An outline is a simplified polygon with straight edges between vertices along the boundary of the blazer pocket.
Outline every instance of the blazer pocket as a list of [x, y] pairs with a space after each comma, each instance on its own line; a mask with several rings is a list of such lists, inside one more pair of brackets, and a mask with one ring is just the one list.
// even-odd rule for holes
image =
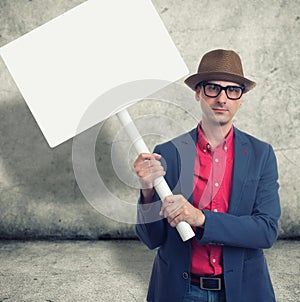
[[263, 255], [263, 250], [261, 249], [246, 249], [245, 254], [244, 262], [247, 263], [252, 261], [256, 261], [256, 259]]
[[262, 252], [257, 255], [253, 257], [249, 258], [244, 261], [244, 265], [243, 269], [244, 273], [243, 274], [243, 278], [246, 282], [248, 279], [249, 278], [253, 278], [257, 279], [258, 276], [261, 276], [266, 274], [266, 262], [264, 254]]
[[244, 300], [241, 301], [254, 301], [275, 302], [274, 294], [268, 271], [264, 254], [261, 253], [256, 256], [245, 260], [244, 263], [242, 278], [241, 290], [243, 294]]

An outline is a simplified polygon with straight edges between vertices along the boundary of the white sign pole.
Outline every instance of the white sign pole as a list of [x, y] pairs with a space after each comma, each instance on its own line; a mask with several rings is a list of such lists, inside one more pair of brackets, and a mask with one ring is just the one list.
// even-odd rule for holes
[[[139, 132], [132, 120], [127, 110], [128, 109], [124, 109], [116, 114], [117, 115], [124, 127], [136, 150], [138, 154], [143, 153], [150, 153], [150, 152]], [[154, 185], [155, 189], [159, 196], [162, 201], [168, 196], [173, 195], [168, 185], [163, 176], [162, 176], [154, 180]], [[190, 239], [195, 236], [194, 232], [190, 225], [187, 222], [183, 221], [177, 224], [176, 228], [180, 235], [183, 241], [186, 241]]]

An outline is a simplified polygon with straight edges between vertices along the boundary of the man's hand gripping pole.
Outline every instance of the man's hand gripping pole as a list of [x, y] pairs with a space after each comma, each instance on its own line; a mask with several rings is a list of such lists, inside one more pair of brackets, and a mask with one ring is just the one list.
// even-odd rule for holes
[[[123, 125], [135, 148], [138, 154], [143, 153], [150, 153], [150, 152], [144, 141], [132, 120], [127, 110], [128, 109], [124, 109], [117, 113], [118, 117]], [[154, 187], [162, 201], [168, 196], [173, 195], [170, 189], [163, 176], [161, 176], [154, 180]], [[186, 221], [182, 221], [177, 224], [176, 228], [180, 235], [183, 241], [186, 241], [190, 239], [195, 236], [194, 232], [190, 225]]]

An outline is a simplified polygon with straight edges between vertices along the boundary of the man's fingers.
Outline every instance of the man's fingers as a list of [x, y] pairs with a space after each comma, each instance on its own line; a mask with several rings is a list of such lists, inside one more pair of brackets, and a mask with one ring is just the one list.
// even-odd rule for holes
[[161, 157], [161, 155], [154, 153], [150, 154], [152, 153], [142, 153], [140, 154], [139, 154], [138, 158], [140, 161], [151, 160], [159, 160]]
[[148, 188], [153, 187], [153, 184], [154, 180], [158, 178], [158, 177], [165, 176], [166, 172], [165, 172], [162, 167], [154, 172], [149, 173], [147, 170], [140, 171], [138, 174], [140, 181], [140, 182], [142, 189], [144, 188]]
[[181, 211], [181, 206], [176, 203], [175, 204], [171, 204], [165, 208], [164, 212], [165, 218], [168, 218], [168, 220], [172, 221], [175, 217], [181, 214], [182, 210]]
[[167, 218], [170, 223], [172, 221], [182, 213], [184, 204], [188, 201], [181, 195], [170, 195], [172, 196], [167, 196], [164, 201], [161, 209], [160, 214], [162, 217]]
[[147, 188], [153, 188], [153, 181], [157, 178], [165, 175], [166, 174], [163, 167], [160, 162], [161, 155], [154, 153], [153, 154], [147, 153], [141, 153], [135, 161], [133, 165], [136, 173], [139, 178], [141, 186], [142, 189]]
[[135, 170], [143, 169], [147, 169], [150, 167], [157, 166], [161, 166], [161, 164], [159, 160], [162, 157], [158, 154], [155, 154], [141, 153], [135, 161], [133, 165]]
[[142, 168], [137, 171], [137, 175], [142, 178], [149, 178], [154, 179], [158, 177], [158, 176], [165, 175], [165, 172], [162, 166], [161, 165], [158, 165], [154, 166], [150, 166]]
[[136, 168], [144, 162], [151, 159], [151, 158], [155, 158], [154, 157], [152, 154], [148, 153], [143, 153], [139, 154], [135, 161], [133, 165], [134, 165], [134, 168]]
[[159, 170], [161, 171], [156, 171], [155, 173], [151, 173], [151, 174], [145, 177], [144, 178], [145, 181], [149, 181], [153, 182], [156, 179], [162, 176], [166, 176], [164, 175], [166, 174], [164, 170]]
[[165, 218], [167, 218], [171, 216], [171, 215], [175, 215], [175, 213], [177, 213], [181, 206], [177, 202], [173, 202], [169, 201], [170, 202], [164, 202], [161, 209], [160, 214], [162, 216]]

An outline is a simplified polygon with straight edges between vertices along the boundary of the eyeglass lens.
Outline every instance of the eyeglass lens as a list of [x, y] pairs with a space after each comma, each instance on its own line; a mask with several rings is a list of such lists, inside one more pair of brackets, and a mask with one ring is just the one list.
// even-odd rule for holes
[[204, 90], [205, 95], [209, 97], [216, 97], [220, 94], [222, 90], [225, 90], [226, 94], [229, 99], [236, 100], [240, 98], [242, 96], [243, 92], [243, 88], [238, 86], [228, 86], [224, 87], [218, 84], [206, 83], [207, 84], [203, 84]]

